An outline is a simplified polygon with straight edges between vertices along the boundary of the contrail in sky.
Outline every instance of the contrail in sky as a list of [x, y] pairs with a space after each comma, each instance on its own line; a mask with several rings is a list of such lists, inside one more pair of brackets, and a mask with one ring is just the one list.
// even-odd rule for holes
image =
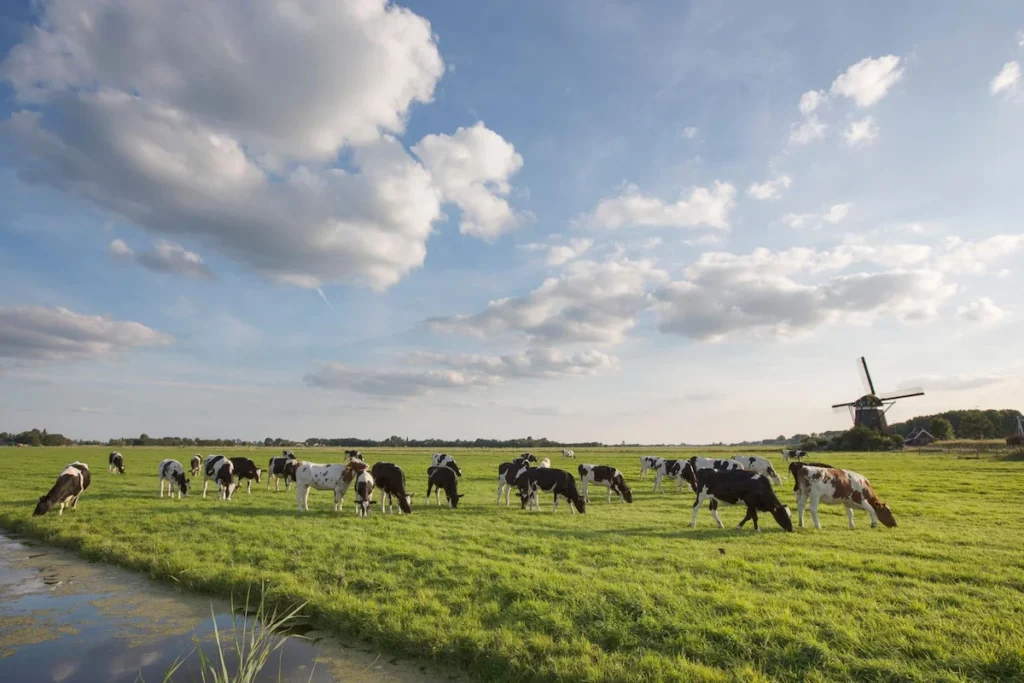
[[323, 289], [318, 287], [316, 291], [322, 299], [327, 306], [328, 306], [333, 313], [335, 310], [323, 291]]

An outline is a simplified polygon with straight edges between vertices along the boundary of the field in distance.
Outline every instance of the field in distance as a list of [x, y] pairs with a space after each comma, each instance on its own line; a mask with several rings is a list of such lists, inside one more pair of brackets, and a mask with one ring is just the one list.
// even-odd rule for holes
[[[350, 490], [342, 514], [333, 513], [331, 492], [310, 492], [310, 513], [298, 513], [294, 492], [268, 492], [264, 483], [228, 502], [200, 498], [201, 479], [187, 500], [158, 499], [157, 462], [170, 456], [187, 465], [194, 448], [123, 448], [127, 475], [107, 475], [107, 448], [0, 448], [0, 526], [73, 549], [89, 557], [142, 570], [190, 589], [223, 595], [266, 580], [272, 601], [309, 601], [306, 612], [326, 630], [363, 639], [386, 651], [421, 657], [468, 672], [474, 679], [506, 681], [757, 681], [895, 680], [914, 681], [1019, 680], [1024, 676], [1024, 551], [1020, 494], [1024, 489], [1024, 462], [961, 460], [946, 454], [822, 454], [827, 462], [865, 474], [896, 515], [899, 529], [870, 529], [866, 513], [856, 512], [857, 530], [849, 531], [841, 507], [821, 506], [822, 531], [806, 528], [787, 535], [765, 514], [761, 534], [733, 528], [743, 515], [741, 508], [724, 508], [725, 530], [718, 530], [704, 507], [695, 530], [688, 528], [694, 496], [688, 491], [651, 494], [652, 481], [637, 481], [640, 454], [695, 455], [695, 449], [577, 449], [575, 462], [556, 451], [533, 451], [572, 472], [579, 463], [614, 465], [622, 470], [634, 493], [635, 504], [606, 503], [604, 488], [593, 488], [586, 515], [570, 515], [564, 501], [553, 516], [550, 496], [541, 495], [542, 512], [523, 512], [514, 494], [511, 507], [496, 506], [496, 467], [516, 451], [449, 450], [463, 470], [459, 492], [466, 495], [457, 510], [423, 505], [430, 450], [362, 449], [367, 462], [389, 461], [403, 466], [413, 498], [413, 515], [357, 517]], [[76, 459], [89, 463], [94, 477], [76, 512], [31, 518], [36, 499], [50, 488], [62, 466]], [[778, 496], [793, 509], [792, 485], [776, 448], [766, 452], [784, 479]], [[344, 449], [296, 449], [297, 457], [340, 463]], [[252, 457], [262, 468], [278, 448], [202, 450]]]

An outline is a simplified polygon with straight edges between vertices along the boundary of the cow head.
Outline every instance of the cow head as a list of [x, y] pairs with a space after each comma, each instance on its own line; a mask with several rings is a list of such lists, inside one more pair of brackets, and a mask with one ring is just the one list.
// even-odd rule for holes
[[687, 461], [683, 466], [682, 472], [681, 474], [683, 478], [688, 484], [693, 492], [697, 493], [697, 477], [696, 470], [693, 463], [691, 461]]
[[535, 456], [533, 454], [529, 453], [524, 453], [519, 457], [522, 459], [529, 462], [536, 462], [537, 460]]
[[770, 511], [777, 522], [786, 532], [793, 532], [793, 524], [788, 506], [784, 505], [778, 505]]
[[616, 491], [622, 496], [626, 503], [632, 503], [633, 501], [631, 490], [624, 480], [621, 474], [617, 472], [614, 483]]
[[183, 496], [187, 498], [191, 485], [191, 479], [184, 479], [184, 482], [180, 484], [180, 490]]
[[585, 501], [583, 497], [578, 495], [571, 501], [579, 513], [585, 513], [585, 509], [586, 505]]
[[776, 486], [780, 486], [782, 483], [780, 476], [779, 476], [771, 465], [769, 465], [765, 474]]
[[450, 508], [457, 508], [459, 500], [465, 495], [456, 493], [448, 496], [448, 500]]
[[37, 504], [33, 513], [33, 516], [41, 516], [49, 512], [53, 504], [45, 495], [39, 497]]
[[893, 516], [891, 511], [887, 504], [880, 504], [874, 507], [877, 516], [880, 522], [885, 526], [889, 528], [895, 528], [898, 526], [896, 521]]

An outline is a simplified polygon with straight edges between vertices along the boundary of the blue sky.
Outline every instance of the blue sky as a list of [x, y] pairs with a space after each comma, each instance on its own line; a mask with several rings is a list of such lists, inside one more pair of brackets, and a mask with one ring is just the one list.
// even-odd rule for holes
[[49, 2], [5, 4], [0, 25], [0, 410], [4, 429], [42, 427], [87, 438], [139, 433], [205, 436], [516, 436], [661, 442], [735, 440], [843, 427], [849, 420], [828, 407], [861, 393], [853, 359], [865, 354], [881, 388], [922, 385], [928, 395], [894, 407], [891, 419], [950, 408], [1011, 407], [1021, 388], [1020, 313], [1024, 147], [1024, 6], [1009, 1], [968, 8], [957, 2], [860, 3], [494, 2], [184, 3], [176, 9], [145, 2]]

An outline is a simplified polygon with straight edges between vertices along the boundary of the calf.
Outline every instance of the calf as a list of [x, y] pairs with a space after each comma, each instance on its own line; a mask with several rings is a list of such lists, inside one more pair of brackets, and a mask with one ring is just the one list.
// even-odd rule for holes
[[607, 491], [608, 503], [612, 502], [610, 497], [613, 490], [623, 503], [633, 503], [631, 490], [625, 482], [622, 473], [614, 467], [599, 465], [581, 464], [578, 468], [580, 478], [582, 493], [585, 502], [590, 503], [588, 492], [588, 485], [592, 483], [606, 487]]
[[370, 470], [377, 488], [381, 491], [381, 514], [385, 513], [385, 498], [387, 499], [388, 513], [394, 513], [393, 496], [398, 499], [399, 514], [412, 512], [411, 507], [412, 494], [406, 494], [406, 482], [404, 472], [400, 467], [391, 463], [376, 462]]
[[575, 458], [575, 454], [573, 450], [571, 449], [563, 449], [562, 453], [563, 457], [570, 458]]
[[357, 515], [363, 517], [367, 517], [372, 503], [372, 497], [375, 481], [370, 471], [363, 469], [356, 474], [355, 482], [356, 486], [356, 496], [355, 500]]
[[663, 458], [652, 456], [643, 456], [640, 458], [641, 464], [641, 468], [639, 478], [642, 479], [646, 479], [646, 474], [648, 470], [652, 470], [656, 472], [664, 461]]
[[710, 500], [711, 514], [719, 528], [725, 528], [717, 513], [718, 504], [745, 504], [747, 509], [746, 515], [737, 527], [741, 529], [748, 519], [753, 521], [755, 531], [759, 531], [757, 511], [769, 512], [786, 532], [793, 532], [793, 527], [788, 508], [779, 501], [769, 480], [762, 475], [741, 469], [721, 470], [707, 468], [696, 471], [696, 482], [695, 487], [697, 498], [693, 506], [691, 528], [695, 528], [698, 511], [705, 500]]
[[44, 515], [52, 509], [55, 504], [59, 504], [59, 515], [61, 516], [66, 505], [70, 504], [72, 509], [76, 509], [79, 496], [88, 488], [91, 482], [90, 472], [87, 464], [75, 461], [62, 470], [54, 485], [47, 494], [39, 497], [33, 516], [39, 516]]
[[194, 454], [191, 459], [190, 464], [191, 476], [197, 476], [199, 475], [202, 462], [202, 458], [201, 454]]
[[160, 483], [160, 497], [164, 497], [164, 485], [166, 481], [169, 498], [173, 499], [175, 490], [177, 487], [178, 498], [187, 497], [190, 486], [190, 480], [186, 478], [184, 468], [180, 462], [172, 459], [165, 459], [158, 464], [158, 472]]
[[234, 489], [233, 464], [230, 460], [221, 455], [210, 455], [205, 458], [202, 468], [203, 472], [203, 499], [206, 495], [209, 481], [214, 481], [218, 491], [218, 499], [230, 500]]
[[700, 471], [705, 470], [721, 471], [740, 470], [744, 469], [743, 465], [738, 461], [730, 459], [713, 459], [694, 456], [686, 461], [679, 475], [678, 483], [684, 480], [689, 484], [691, 489], [696, 493], [697, 475]]
[[497, 499], [496, 504], [500, 505], [501, 495], [504, 491], [507, 507], [509, 504], [509, 494], [512, 488], [517, 486], [518, 479], [524, 472], [530, 468], [528, 457], [533, 457], [528, 454], [523, 454], [511, 462], [501, 463], [498, 468], [498, 480]]
[[770, 461], [766, 458], [758, 456], [733, 455], [732, 460], [740, 463], [743, 469], [757, 473], [770, 479], [774, 485], [778, 486], [782, 484], [781, 479], [774, 469]]
[[519, 477], [518, 484], [522, 506], [531, 510], [535, 507], [539, 510], [538, 496], [540, 491], [548, 492], [553, 494], [553, 511], [557, 513], [557, 505], [559, 496], [567, 499], [570, 503], [569, 510], [573, 515], [577, 511], [585, 514], [585, 500], [578, 492], [574, 477], [568, 472], [562, 470], [545, 468], [531, 468]]
[[297, 462], [295, 469], [296, 493], [299, 511], [308, 511], [308, 494], [310, 489], [334, 491], [334, 510], [340, 512], [342, 509], [344, 496], [352, 482], [361, 471], [368, 469], [366, 463], [357, 459], [353, 459], [345, 464], [319, 464], [307, 462]]
[[260, 483], [262, 470], [256, 466], [254, 461], [246, 457], [230, 457], [233, 468], [234, 474], [237, 478], [237, 486], [240, 486], [242, 478], [247, 480], [247, 493], [251, 495], [251, 486], [254, 479], [256, 483]]
[[433, 467], [428, 468], [428, 484], [427, 495], [428, 501], [432, 489], [435, 489], [435, 497], [439, 506], [439, 494], [442, 489], [445, 493], [450, 508], [457, 508], [459, 500], [464, 496], [457, 492], [458, 479], [454, 471], [447, 467]]
[[462, 473], [453, 457], [449, 455], [441, 453], [435, 453], [432, 457], [431, 467], [446, 467], [453, 471], [457, 476], [461, 477]]
[[797, 498], [800, 526], [803, 527], [803, 514], [806, 504], [810, 499], [810, 513], [816, 529], [821, 529], [817, 514], [818, 502], [845, 505], [850, 530], [854, 528], [853, 508], [861, 508], [869, 513], [872, 528], [876, 528], [879, 520], [887, 527], [894, 528], [897, 524], [887, 504], [881, 502], [865, 477], [853, 471], [826, 467], [817, 467], [801, 463], [791, 463], [790, 470], [798, 484]]
[[123, 457], [119, 452], [111, 452], [108, 457], [108, 472], [111, 473], [116, 472], [123, 475], [125, 472]]
[[274, 479], [275, 491], [279, 491], [279, 482], [283, 478], [286, 485], [286, 493], [289, 489], [290, 483], [295, 481], [295, 473], [297, 461], [292, 457], [271, 457], [268, 462], [267, 475], [268, 473], [267, 490], [270, 488], [271, 479]]

